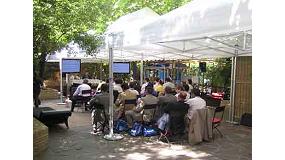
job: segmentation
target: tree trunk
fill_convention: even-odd
[[[33,92],[34,103],[35,107],[38,107],[41,103],[40,99],[39,98],[39,97],[41,90],[40,86],[43,84],[44,77],[45,65],[45,59],[47,54],[46,53],[42,53],[44,54],[41,54],[38,65],[39,69],[39,75],[35,75],[33,76],[37,76],[39,77],[34,77],[34,83],[33,81],[34,85]]]

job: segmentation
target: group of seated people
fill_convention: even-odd
[[[136,82],[123,83],[122,79],[115,79],[114,90],[118,94],[114,95],[114,120],[118,119],[123,118],[127,121],[128,127],[131,128],[134,122],[139,121],[144,121],[149,122],[155,119],[156,123],[162,131],[171,120],[169,117],[169,112],[181,112],[186,115],[191,119],[193,110],[205,108],[206,104],[205,100],[200,97],[200,93],[199,89],[192,87],[192,83],[191,79],[186,83],[176,85],[172,83],[170,78],[166,78],[165,84],[161,79],[157,78],[154,83],[150,82],[149,78],[145,78],[145,83],[140,87],[138,87]],[[96,104],[100,104],[104,106],[105,113],[108,114],[109,112],[109,83],[103,83],[98,90],[99,91],[93,96],[89,102],[90,106],[96,106]],[[71,111],[74,111],[74,106],[78,97],[87,96],[89,95],[82,94],[82,90],[90,90],[91,88],[88,84],[88,80],[85,79],[82,85],[78,86],[76,90],[73,95]],[[149,109],[145,110],[144,107],[148,105],[156,105],[156,109]],[[175,121],[171,123],[180,123]]]

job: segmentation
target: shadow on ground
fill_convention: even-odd
[[[64,124],[57,125],[49,128],[49,142],[47,150],[33,159],[37,160],[76,160],[78,159],[83,160],[106,159],[119,160],[123,159],[132,160],[161,159],[165,160],[176,159],[182,160],[187,159],[202,160],[206,159],[215,160],[244,160],[251,159],[252,147],[252,143],[251,128],[224,123],[221,127],[224,137],[221,137],[215,132],[216,137],[214,141],[208,142],[204,142],[200,144],[192,146],[187,143],[187,139],[176,142],[169,147],[167,143],[159,142],[157,141],[157,137],[144,138],[140,137],[132,137],[127,134],[124,134],[124,139],[117,141],[108,141],[103,138],[103,135],[94,135],[90,134],[91,129],[90,120],[90,113],[86,112],[81,113],[80,111],[78,112],[73,112],[72,116],[69,121],[70,125],[69,129],[66,128]],[[42,104],[46,106],[56,103],[46,103],[48,102]],[[62,108],[57,106],[55,107]]]

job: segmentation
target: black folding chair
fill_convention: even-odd
[[[132,104],[136,106],[137,104],[137,99],[127,99],[125,100],[123,105],[124,105],[123,109],[123,113],[121,114],[120,119],[125,118],[125,105],[128,105]]]
[[[143,124],[153,124],[154,123],[153,119],[154,120],[155,115],[158,104],[148,104],[150,105],[145,105],[143,106],[143,110],[144,110],[142,114],[142,120]],[[145,111],[147,110],[153,112],[151,115],[150,120],[151,121],[146,123],[144,120],[145,112]]]
[[[220,107],[216,107],[214,113],[212,120],[212,129],[213,137],[214,139],[214,134],[213,132],[215,128],[219,133],[221,136],[222,138],[223,136],[223,135],[219,129],[218,128],[220,125],[223,119],[224,112],[225,108],[225,106],[218,106]]]
[[[92,114],[91,115],[93,128],[93,132],[95,133],[99,131],[100,131],[104,132],[105,130],[105,126],[108,130],[109,129],[108,122],[109,124],[109,120],[107,115],[105,111],[105,109],[103,105],[98,103],[94,103],[91,107],[93,109],[91,109]]]
[[[79,106],[77,110],[80,108],[83,108],[84,107],[86,111],[88,108],[88,103],[91,99],[92,98],[91,94],[92,90],[82,90],[82,95],[90,94],[88,95],[90,96],[80,96],[82,97],[75,102],[79,105]]]

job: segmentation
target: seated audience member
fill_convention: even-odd
[[[88,80],[86,79],[84,79],[83,82],[83,84],[79,85],[73,95],[71,101],[72,99],[72,103],[71,112],[73,112],[74,108],[75,105],[77,100],[81,100],[84,97],[88,97],[92,95],[90,93],[86,94],[82,94],[82,91],[85,90],[91,90],[91,88],[88,84]]]
[[[114,88],[115,91],[116,89],[119,93],[123,92],[121,85],[123,83],[122,79],[116,78],[118,79],[113,80],[115,81]]]
[[[134,81],[133,84],[134,82],[134,87],[133,85],[134,90],[138,91],[139,94],[141,91],[141,87],[138,81]]]
[[[177,99],[172,93],[171,95],[172,89],[168,86],[167,85],[164,89],[164,95],[162,96],[158,96],[158,102],[159,106],[158,107],[156,116],[160,117],[163,113],[163,109],[165,104],[171,102],[176,102],[177,100]]]
[[[118,114],[119,118],[118,116],[119,119],[123,113],[124,112],[129,110],[133,110],[136,106],[136,104],[125,104],[125,101],[128,100],[136,100],[137,98],[137,94],[133,92],[129,89],[129,87],[127,83],[123,83],[122,86],[123,92],[119,94],[117,99],[115,103],[118,107],[119,105],[118,112],[119,112]]]
[[[104,107],[105,115],[108,116],[109,114],[109,99],[110,97],[108,92],[108,88],[109,88],[108,84],[102,84],[100,89],[101,91],[100,93],[95,95],[90,101],[90,107],[93,108],[91,115],[91,117],[92,121],[91,121],[93,128],[94,133],[95,133],[99,130],[96,129],[97,125],[97,121],[98,122],[106,120],[105,118],[109,119],[107,118],[109,117],[105,117],[101,109],[98,109],[99,105],[102,105]]]
[[[104,83],[103,85],[102,83],[100,90],[101,90],[100,94],[96,94],[90,101],[90,105],[91,107],[97,104],[102,104],[104,107],[106,113],[108,114],[109,112],[109,98],[110,96],[108,92],[109,87],[108,84]]]
[[[179,130],[182,132],[184,131],[185,127],[184,121],[184,117],[187,113],[189,106],[185,102],[187,94],[186,92],[180,92],[177,97],[177,101],[168,103],[163,110],[164,110],[164,114],[159,119],[157,122],[158,126],[159,129],[164,130],[167,124],[170,123],[172,124],[171,127],[172,132],[175,132]],[[178,113],[177,115],[173,114],[177,112]],[[172,114],[174,115],[171,115]]]
[[[156,87],[159,83],[160,78],[158,77],[156,77],[154,83],[153,87],[156,88]]]
[[[165,80],[165,84],[164,82],[163,87],[164,89],[167,85],[168,86],[174,91],[175,87],[175,84],[171,82],[171,80],[168,76]]]
[[[178,97],[179,93],[186,91],[185,90],[183,86],[181,85],[177,85],[176,88],[176,90],[175,90],[177,94],[174,96]],[[187,91],[186,93],[187,93],[186,99],[187,101],[190,97],[190,95]]]
[[[150,82],[150,79],[149,78],[145,78],[145,82],[144,80],[145,84],[144,82],[141,87],[141,93],[140,91],[141,95],[143,95],[145,94],[145,90],[146,86],[148,86]]]
[[[135,82],[130,82],[129,85],[129,89],[130,91],[138,96],[139,94],[140,93],[136,90],[135,90],[134,86],[135,88]]]
[[[158,93],[163,93],[164,89],[163,91],[163,82],[159,79],[155,86],[154,85],[154,90]]]
[[[139,103],[135,109],[131,110],[125,112],[126,120],[127,118],[128,127],[131,128],[134,121],[142,121],[141,116],[144,104],[145,105],[157,104],[158,102],[158,98],[152,95],[153,91],[153,88],[151,87],[146,87],[146,96],[141,98],[139,101]],[[150,117],[154,111],[155,110],[145,110],[145,117],[143,117],[145,121],[150,121]]]
[[[206,107],[206,101],[200,97],[200,90],[196,88],[194,88],[193,91],[193,93],[195,97],[190,99],[185,102],[186,103],[189,105],[188,116],[190,120],[191,120],[191,119],[193,115],[193,111],[198,109],[202,109]]]

